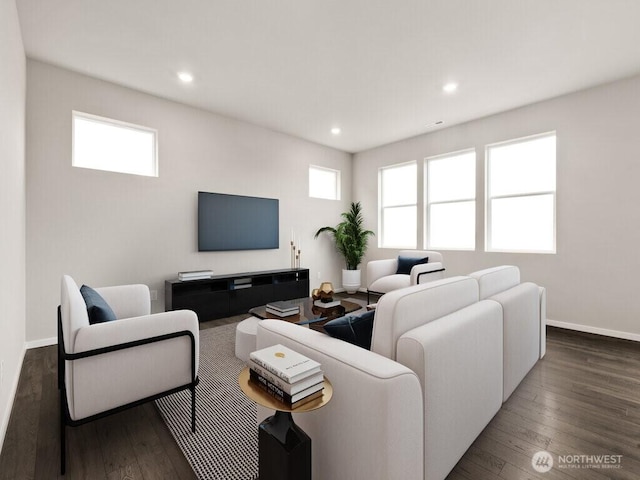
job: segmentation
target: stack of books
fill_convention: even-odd
[[[299,304],[287,301],[279,301],[266,304],[266,312],[267,312],[280,317],[286,317],[299,314],[300,312],[300,308]]]
[[[206,279],[210,278],[214,275],[212,270],[202,270],[198,271],[194,271],[178,272],[178,279],[181,281],[195,280]]]
[[[282,345],[279,344],[250,353],[249,365],[250,371],[250,381],[262,390],[289,408],[294,409],[323,395],[324,379],[320,364]]]

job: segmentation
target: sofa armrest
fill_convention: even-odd
[[[490,297],[502,306],[503,314],[504,358],[504,368],[503,401],[506,401],[540,357],[540,337],[541,333],[540,316],[540,292],[538,286],[530,282],[525,282]]]
[[[364,480],[375,478],[392,479],[423,480],[423,413],[420,385],[415,373],[402,365],[372,352],[312,330],[279,320],[264,320],[258,324],[257,347],[262,348],[276,344],[282,344],[319,362],[325,374],[333,386],[333,399],[323,408],[295,416],[295,421],[312,439],[312,457],[328,460],[313,463],[313,478]],[[258,422],[273,414],[271,411],[258,407]]]
[[[540,350],[539,357],[540,359],[544,357],[546,353],[546,325],[547,321],[546,312],[546,291],[545,287],[539,287],[540,301]]]
[[[78,329],[73,356],[101,349],[180,332],[189,332],[185,335],[142,345],[133,345],[122,349],[65,362],[67,395],[70,416],[74,420],[85,418],[104,411],[192,383],[193,377],[197,377],[199,358],[199,334],[197,317],[193,311],[180,310],[92,325]]]
[[[433,262],[431,263],[421,264],[413,266],[410,273],[411,279],[410,284],[415,285],[444,278],[444,269],[441,262]]]
[[[375,260],[367,262],[367,286],[369,286],[375,281],[382,277],[395,274],[397,270],[397,259],[385,259],[381,260]]]
[[[502,400],[503,361],[502,311],[499,304],[488,300],[476,303],[407,332],[398,341],[397,360],[418,374],[422,385],[424,398],[425,478],[444,479],[500,408]]]
[[[191,310],[176,310],[175,311],[165,312],[142,316],[127,318],[110,322],[99,323],[78,329],[73,353],[78,353],[130,342],[181,331],[190,331],[196,340],[196,346],[199,347],[199,329],[197,315]]]
[[[105,300],[112,309],[118,319],[148,315],[150,314],[150,295],[148,286],[141,284],[135,284],[131,285],[126,285],[94,288]]]

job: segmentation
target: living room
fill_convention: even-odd
[[[259,124],[268,112],[259,111],[253,124],[197,105],[197,77],[182,103],[59,66],[54,58],[41,58],[26,52],[25,29],[18,11],[29,7],[25,1],[2,0],[0,29],[2,158],[2,263],[5,269],[0,290],[2,381],[0,385],[0,435],[4,438],[26,349],[56,344],[56,308],[60,301],[60,276],[70,273],[77,281],[96,286],[142,283],[157,293],[151,311],[164,312],[164,282],[185,270],[211,269],[218,274],[289,267],[288,235],[292,230],[300,241],[302,265],[309,268],[312,288],[326,280],[340,286],[342,263],[329,238],[312,238],[319,226],[335,225],[352,200],[362,203],[366,228],[378,232],[378,180],[379,168],[416,160],[420,179],[426,157],[475,148],[478,164],[475,249],[444,251],[447,277],[497,265],[518,265],[522,278],[547,288],[547,324],[559,327],[639,342],[640,299],[631,280],[640,263],[634,253],[640,231],[635,206],[638,201],[636,153],[640,147],[635,120],[640,113],[640,62],[630,60],[610,77],[602,65],[598,81],[542,98],[534,98],[516,107],[491,110],[470,120],[432,129],[416,129],[412,134],[363,149],[329,147],[334,140],[326,124],[326,142],[306,140]],[[486,145],[553,131],[557,134],[556,246],[553,254],[485,252],[484,155]],[[209,253],[197,252],[196,206],[198,190],[274,198],[280,201],[281,248],[277,250]],[[71,111],[79,111],[153,128],[159,132],[159,176],[147,177],[71,167]],[[308,197],[308,177],[311,164],[340,171],[340,201]],[[620,50],[636,41],[624,20],[635,17],[638,8],[622,1],[611,30],[618,30]],[[397,255],[397,249],[382,248],[373,238],[365,262]],[[590,60],[607,66],[617,51],[594,52]],[[418,220],[415,249],[424,245],[422,218]],[[464,99],[454,98],[442,111],[455,110]],[[540,75],[557,79],[554,71],[541,68]],[[302,113],[296,114],[298,123],[312,122]],[[464,78],[457,95],[464,95]],[[509,86],[495,85],[497,92]],[[341,137],[350,135],[344,126]]]

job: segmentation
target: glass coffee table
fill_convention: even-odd
[[[339,305],[328,307],[317,306],[311,297],[308,297],[286,301],[290,303],[299,305],[300,309],[300,314],[283,317],[278,316],[266,311],[267,305],[256,307],[249,310],[250,314],[261,319],[275,319],[282,320],[297,324],[306,325],[315,330],[322,330],[322,325],[327,322],[358,310],[365,307],[356,303],[346,300],[341,300]]]

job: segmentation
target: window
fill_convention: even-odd
[[[84,113],[73,111],[72,165],[78,167],[146,176],[158,176],[157,167],[157,130]]]
[[[474,149],[466,151],[427,158],[425,164],[426,207],[425,212],[425,236],[427,248],[438,249],[475,250],[476,168],[476,158]]]
[[[417,228],[417,162],[412,162],[379,169],[379,198],[380,210],[379,224],[380,228],[379,243],[380,248],[416,248]]]
[[[309,168],[309,197],[333,200],[340,200],[340,192],[341,188],[340,181],[340,171],[311,165]]]
[[[555,132],[488,146],[486,150],[487,188],[487,251],[513,251],[537,253],[555,253],[555,204],[556,182],[556,136]]]

